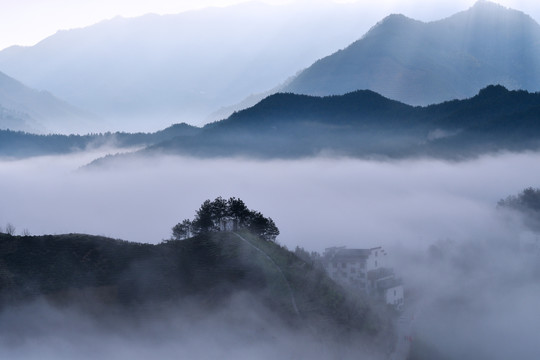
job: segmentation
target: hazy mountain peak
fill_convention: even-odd
[[[492,1],[488,0],[477,0],[473,6],[470,8],[506,8],[501,5]]]
[[[382,20],[378,23],[381,25],[384,24],[388,25],[389,24],[403,24],[413,22],[419,20],[415,20],[404,15],[399,13],[395,13],[387,16]]]
[[[540,90],[540,26],[529,16],[519,11],[509,9],[489,1],[479,1],[471,8],[444,19],[427,23],[411,19],[398,14],[388,16],[374,26],[361,38],[343,50],[321,59],[302,72],[281,90],[297,93],[320,96],[345,93],[361,89],[370,89],[386,97],[415,105],[426,105],[453,99],[470,97],[489,84],[501,84],[510,89]]]
[[[398,31],[409,28],[414,25],[423,24],[423,22],[408,17],[402,14],[390,14],[381,20],[366,33],[363,38],[368,37],[372,35],[377,34],[382,31],[387,31],[389,30]]]
[[[349,5],[329,3],[314,6],[311,1],[303,7],[291,4],[271,5],[257,1],[232,6],[207,8],[166,15],[145,15],[134,18],[112,18],[88,27],[60,32],[43,40],[34,46],[0,51],[0,70],[34,88],[46,89],[72,104],[109,120],[108,130],[154,131],[175,122],[202,123],[209,114],[222,107],[240,102],[249,95],[262,93],[283,83],[290,77],[316,60],[350,44],[366,29],[365,24],[358,20],[359,13]]]
[[[467,17],[471,21],[488,21],[492,23],[504,21],[506,22],[511,20],[516,21],[527,21],[537,23],[530,16],[518,10],[506,7],[494,2],[486,0],[478,0],[472,7],[467,10],[457,13],[449,18],[460,18]]]

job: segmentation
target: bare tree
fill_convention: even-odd
[[[6,224],[5,233],[6,233],[11,236],[15,234],[15,231],[16,229],[14,225],[10,223],[8,223]]]

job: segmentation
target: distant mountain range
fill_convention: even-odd
[[[205,157],[240,156],[260,158],[297,158],[323,155],[336,156],[401,158],[422,156],[452,159],[462,159],[499,151],[519,151],[540,149],[540,93],[530,93],[526,91],[510,91],[499,85],[492,85],[481,90],[476,96],[463,100],[455,100],[425,107],[415,107],[386,98],[369,90],[356,91],[345,95],[322,97],[282,93],[271,95],[251,108],[235,113],[227,119],[209,124],[201,128],[179,124],[156,133],[111,133],[80,136],[39,136],[20,132],[0,131],[0,156],[23,157],[79,151],[91,146],[109,145],[119,147],[145,146],[138,154],[172,154]],[[108,162],[126,155],[106,157]],[[95,164],[104,162],[100,159]]]
[[[361,89],[368,89],[379,93],[386,97],[414,105],[426,105],[453,99],[461,99],[473,96],[480,89],[490,84],[500,84],[510,89],[540,90],[540,25],[524,13],[506,8],[491,2],[480,0],[471,8],[442,20],[426,23],[414,20],[401,15],[390,15],[376,25],[360,39],[346,48],[318,61],[303,71],[279,91],[320,96],[342,94]]]
[[[428,104],[473,96],[482,88],[490,84],[500,84],[510,89],[540,90],[540,26],[526,14],[481,0],[470,9],[442,20],[425,23],[397,15],[388,16],[352,45],[318,61],[281,86],[269,90],[324,49],[329,49],[331,40],[339,38],[351,28],[347,20],[341,32],[332,27],[317,52],[312,42],[303,43],[307,37],[317,38],[319,32],[307,33],[319,25],[324,13],[319,10],[307,17],[300,33],[292,29],[300,24],[295,12],[287,13],[290,9],[254,4],[225,8],[215,8],[167,16],[150,15],[132,19],[117,18],[86,28],[60,32],[32,47],[12,47],[0,52],[0,67],[35,87],[48,89],[75,104],[108,117],[107,126],[49,94],[28,89],[13,79],[0,73],[0,126],[17,130],[59,132],[86,132],[88,123],[92,132],[114,128],[128,131],[163,128],[185,117],[188,123],[223,105],[229,104],[257,91],[261,92],[246,99],[241,107],[253,106],[262,98],[277,91],[319,96],[347,94],[359,90],[369,90],[406,104]],[[273,112],[280,111],[278,101],[290,105],[310,102],[330,101],[278,95],[266,99],[246,113],[235,113],[227,122],[206,126],[195,144],[165,145],[161,147],[183,148],[212,155],[210,150],[203,150],[201,139],[211,139],[213,128],[219,129],[259,110],[257,123],[268,124],[268,116],[260,108]],[[329,119],[352,116],[357,109],[336,108],[326,114]],[[362,151],[380,152],[374,142],[372,148],[366,147],[372,140],[364,138]],[[233,106],[214,114],[215,118],[225,118],[234,111]],[[405,129],[408,141],[419,141],[413,129]],[[329,11],[329,20],[342,18],[342,10]],[[302,128],[301,133],[322,134],[324,130]],[[327,140],[322,139],[313,151],[320,151]],[[228,149],[235,147],[241,152],[245,144],[230,145]],[[267,137],[273,139],[274,128],[269,128]],[[386,104],[387,114],[397,104]],[[413,111],[400,103],[400,108],[407,113]],[[349,94],[339,101],[348,102],[353,95]],[[343,143],[347,154],[353,144]],[[311,154],[292,151],[291,156]],[[217,144],[226,140],[220,138],[211,140]],[[255,31],[247,36],[246,28]],[[366,103],[363,111],[374,104]],[[312,145],[304,143],[304,151]],[[277,155],[269,148],[267,154]],[[390,120],[388,126],[398,126]]]
[[[47,155],[63,154],[88,150],[103,147],[120,148],[127,149],[137,147],[142,147],[166,141],[175,137],[193,136],[202,130],[201,129],[184,123],[173,125],[163,130],[152,133],[129,133],[123,132],[91,134],[85,135],[63,135],[59,134],[41,135],[18,131],[4,130],[0,130],[0,157],[19,158]]]
[[[540,93],[531,93],[524,91],[510,91],[499,85],[485,88],[472,98],[464,100],[456,100],[426,107],[415,107],[391,100],[369,90],[359,91],[339,96],[319,97],[290,94],[276,94],[268,97],[254,107],[235,113],[228,119],[205,126],[197,136],[180,139],[175,138],[148,148],[142,152],[165,152],[204,156],[243,156],[292,158],[327,154],[359,157],[374,156],[402,157],[417,156],[431,156],[449,158],[462,158],[497,151],[518,151],[538,148],[540,144]]]
[[[96,126],[97,118],[74,107],[44,91],[39,91],[29,88],[18,81],[0,72],[0,129],[5,129],[49,133],[68,133],[79,130]]]
[[[183,155],[203,157],[225,157],[280,158],[289,159],[319,156],[341,156],[367,158],[397,158],[430,157],[457,160],[463,160],[485,154],[507,151],[515,152],[540,149],[540,93],[531,93],[524,91],[510,91],[500,85],[486,87],[471,99],[456,100],[426,107],[415,107],[391,100],[368,90],[358,91],[340,96],[318,97],[290,94],[276,94],[268,97],[254,107],[235,113],[228,119],[207,125],[193,136],[176,137],[150,146],[135,153],[108,157],[94,161],[91,166],[96,166],[128,157],[161,154]]]
[[[107,125],[100,128],[124,131],[153,131],[181,121],[201,124],[211,113],[214,120],[226,118],[236,109],[251,106],[270,93],[287,92],[320,96],[341,94],[367,89],[407,104],[423,105],[470,97],[489,84],[501,84],[509,89],[540,90],[540,26],[524,13],[480,0],[470,9],[442,20],[425,23],[399,15],[390,15],[353,43],[364,30],[358,19],[358,8],[348,6],[278,7],[254,3],[222,8],[212,8],[167,16],[149,15],[130,19],[116,18],[85,28],[59,32],[32,47],[13,47],[0,51],[0,70],[37,89],[45,89],[74,105],[108,119]]]
[[[307,8],[298,6],[272,6],[259,3],[250,3],[229,7],[213,8],[161,16],[151,14],[135,18],[114,18],[89,27],[59,32],[32,47],[11,47],[0,52],[0,70],[36,89],[45,89],[76,106],[109,119],[115,130],[128,131],[152,131],[180,121],[203,124],[207,116],[221,107],[236,103],[253,93],[263,92],[275,87],[317,59],[347,45],[364,32],[364,24],[357,21],[360,12],[352,11],[354,5],[314,5]]]

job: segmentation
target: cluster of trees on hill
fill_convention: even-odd
[[[512,195],[503,200],[498,201],[498,206],[504,206],[524,211],[532,211],[540,213],[540,189],[536,188],[528,187],[516,196]]]
[[[515,210],[525,215],[525,224],[533,230],[540,231],[540,188],[536,188],[528,187],[518,194],[509,196],[505,199],[503,199],[498,202],[498,206],[501,207]]]
[[[274,241],[279,234],[279,230],[273,220],[269,216],[268,218],[258,211],[248,209],[244,202],[240,199],[233,197],[226,200],[221,197],[217,197],[214,201],[206,200],[197,211],[193,220],[186,219],[172,227],[172,239],[177,240],[181,240],[186,239],[194,235],[198,235],[216,231],[246,229],[259,236],[269,241]]]

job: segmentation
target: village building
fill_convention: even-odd
[[[360,291],[377,298],[394,307],[399,310],[403,305],[404,292],[402,280],[396,277],[393,269],[389,267],[386,251],[381,247],[366,249],[348,249],[345,247],[333,247],[325,249],[322,260],[325,268],[328,274],[333,280],[354,291]]]
[[[238,231],[238,221],[236,218],[232,217],[223,217],[219,222],[219,230],[222,231]]]

